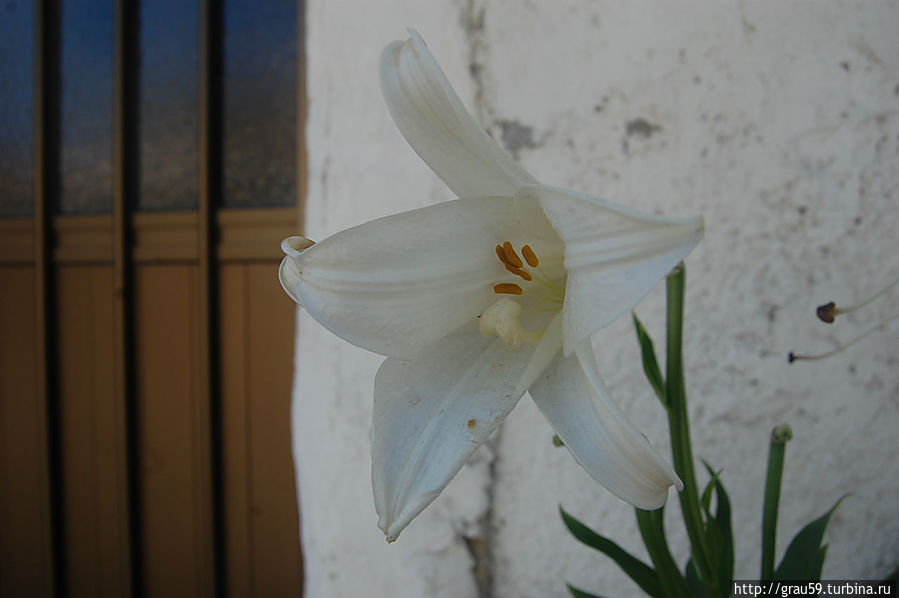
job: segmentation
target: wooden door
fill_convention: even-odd
[[[289,412],[293,369],[294,308],[277,281],[281,239],[300,230],[302,188],[302,3],[273,1],[262,16],[249,0],[198,3],[60,0],[9,5],[0,28],[0,82],[31,90],[0,109],[0,596],[299,596],[303,585],[296,496],[290,448]]]

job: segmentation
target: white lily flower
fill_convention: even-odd
[[[372,431],[373,489],[379,524],[390,542],[436,497],[527,390],[567,448],[590,475],[621,499],[646,510],[663,506],[669,486],[683,487],[672,467],[619,411],[598,373],[590,339],[596,331],[629,310],[688,254],[704,234],[702,218],[674,219],[648,215],[581,194],[541,185],[505,153],[471,118],[417,32],[407,41],[388,44],[381,57],[381,89],[395,122],[413,148],[461,199],[382,218],[336,234],[317,244],[300,237],[286,238],[279,276],[285,291],[315,319],[344,340],[387,357],[375,378]]]

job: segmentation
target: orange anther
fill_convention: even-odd
[[[503,247],[501,244],[497,244],[495,249],[497,256],[502,263],[504,264],[508,263],[504,253]]]
[[[532,276],[528,272],[521,269],[513,266],[509,264],[504,264],[506,269],[510,272],[520,277],[526,281],[532,281]]]
[[[493,289],[496,294],[502,294],[519,295],[523,294],[522,288],[516,284],[512,283],[501,283],[493,286]]]
[[[506,258],[505,262],[520,269],[523,265],[521,258],[517,254],[509,241],[505,241],[502,246],[503,252]]]
[[[533,267],[537,267],[539,263],[537,256],[529,245],[524,245],[521,250],[523,256],[529,266]]]

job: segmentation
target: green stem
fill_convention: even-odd
[[[689,427],[682,355],[683,310],[686,273],[684,265],[680,264],[667,278],[666,394],[672,450],[675,470],[685,486],[679,494],[680,506],[691,545],[692,555],[703,583],[712,589],[717,585],[711,565],[711,559],[704,541],[704,527],[694,469]]]
[[[762,546],[760,579],[764,581],[773,579],[775,553],[776,530],[786,443],[792,438],[791,429],[786,424],[773,429],[771,435],[762,523]]]

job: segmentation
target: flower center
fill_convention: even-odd
[[[525,340],[526,334],[520,323],[521,305],[517,302],[508,298],[501,298],[489,306],[479,317],[479,326],[481,334],[486,337],[499,336],[510,350],[517,350]]]
[[[510,295],[526,296],[529,300],[527,310],[547,312],[560,310],[564,302],[564,286],[548,280],[539,267],[540,261],[535,251],[527,244],[521,246],[521,257],[509,241],[495,246],[496,256],[508,272],[519,278],[521,282],[498,282],[492,286],[494,293],[501,296],[479,315],[479,326],[481,334],[486,337],[498,336],[510,350],[517,350],[525,342],[535,342],[540,340],[544,330],[527,331],[521,326],[520,319],[524,308],[521,303],[505,296]]]

